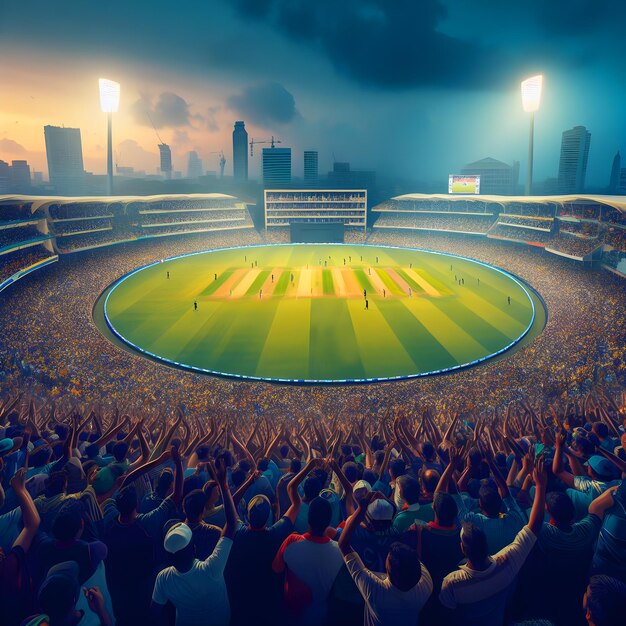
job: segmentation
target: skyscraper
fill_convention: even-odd
[[[160,153],[160,170],[167,180],[171,179],[172,175],[172,163],[171,150],[169,145],[163,143],[158,145]]]
[[[233,168],[234,178],[240,181],[244,181],[248,179],[248,134],[246,130],[244,121],[236,121],[233,132]]]
[[[59,127],[47,125],[44,129],[46,151],[50,183],[54,186],[56,193],[69,195],[83,193],[85,184],[85,177],[83,161],[81,136],[80,129]]]
[[[619,191],[620,183],[621,159],[619,150],[614,157],[611,172],[609,184],[609,193],[614,194]]]
[[[583,193],[589,152],[591,133],[583,126],[577,126],[569,130],[563,131],[562,138],[558,177],[558,182],[559,192],[563,194]]]
[[[305,181],[309,181],[313,182],[317,181],[318,177],[318,151],[304,151],[304,177]]]
[[[266,188],[279,188],[282,186],[288,186],[291,182],[291,148],[263,148],[263,183]]]
[[[31,186],[31,176],[30,167],[26,160],[13,160],[11,170],[13,187],[15,191],[20,191],[22,192],[29,191]]]
[[[188,178],[196,178],[201,177],[203,173],[202,160],[200,160],[196,151],[190,151],[188,154],[188,163],[187,174]]]

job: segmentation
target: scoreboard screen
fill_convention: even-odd
[[[448,193],[453,194],[480,194],[480,175],[449,175]]]

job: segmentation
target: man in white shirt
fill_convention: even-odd
[[[536,487],[535,497],[528,524],[521,529],[513,542],[492,556],[489,556],[486,535],[481,529],[470,523],[464,524],[461,534],[461,549],[467,560],[467,564],[444,578],[439,598],[444,607],[454,611],[453,621],[468,626],[499,626],[503,623],[506,604],[513,584],[518,573],[535,543],[542,526],[544,513],[547,478],[542,459],[537,462],[533,475]]]
[[[360,500],[358,509],[348,520],[339,540],[339,547],[343,554],[346,566],[365,601],[364,626],[383,626],[390,623],[396,626],[408,625],[415,626],[420,611],[432,593],[433,585],[429,572],[420,562],[416,551],[399,542],[392,543],[385,562],[386,576],[379,575],[366,568],[358,554],[351,548],[350,541],[354,531],[365,518],[368,508],[374,500],[384,496],[380,493],[372,492]]]
[[[185,523],[178,523],[171,527],[167,533],[164,542],[164,549],[172,555],[173,565],[159,572],[156,579],[152,599],[153,611],[160,617],[167,602],[171,602],[176,607],[176,626],[228,626],[230,619],[230,606],[224,576],[224,571],[232,545],[232,540],[236,526],[236,512],[228,484],[226,467],[222,458],[217,469],[210,468],[222,491],[226,521],[221,537],[212,553],[203,561],[196,560],[192,531]]]

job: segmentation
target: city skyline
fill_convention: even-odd
[[[186,154],[196,150],[207,171],[219,171],[219,150],[227,155],[226,175],[233,175],[232,130],[235,120],[245,120],[250,139],[261,140],[274,135],[297,155],[311,148],[319,153],[319,172],[331,171],[333,160],[350,162],[354,167],[415,180],[442,181],[464,165],[489,156],[507,163],[521,161],[520,180],[525,176],[527,120],[519,101],[519,81],[539,70],[545,74],[544,100],[536,118],[535,182],[557,176],[561,133],[568,128],[585,125],[594,137],[587,170],[588,187],[607,186],[614,153],[626,149],[626,122],[620,111],[625,89],[612,75],[620,69],[616,54],[624,44],[606,37],[623,8],[616,4],[612,14],[601,10],[591,23],[582,21],[576,7],[555,25],[556,13],[540,14],[538,3],[531,2],[521,20],[508,20],[506,41],[495,27],[504,11],[486,0],[479,0],[470,16],[457,0],[424,2],[426,43],[437,53],[426,58],[417,44],[409,42],[410,64],[400,56],[403,44],[393,40],[407,34],[395,10],[378,2],[346,2],[328,18],[336,24],[355,24],[373,41],[389,48],[382,52],[384,61],[397,60],[385,76],[367,53],[361,61],[332,46],[328,30],[320,25],[317,36],[305,31],[306,18],[317,20],[322,9],[295,2],[285,19],[300,27],[300,37],[288,33],[274,15],[260,9],[262,4],[285,10],[285,2],[247,3],[216,0],[186,11],[164,6],[149,14],[140,1],[123,20],[119,2],[110,3],[99,20],[94,9],[79,11],[74,1],[60,17],[38,0],[31,9],[2,5],[0,49],[11,62],[0,68],[0,82],[6,95],[0,108],[0,160],[27,159],[32,170],[46,171],[43,125],[54,125],[81,128],[85,169],[98,175],[106,172],[106,116],[99,111],[97,80],[103,74],[122,84],[120,111],[116,115],[113,141],[116,164],[155,174],[159,165],[158,141],[152,123],[172,150],[173,170],[186,170]],[[250,178],[261,179],[260,153],[249,160]],[[191,35],[200,27],[207,29],[207,42],[200,48]],[[143,20],[147,27],[133,39],[129,34],[134,20]],[[500,55],[505,72],[484,53],[487,49]],[[395,3],[410,17],[416,11],[408,2]],[[301,158],[295,159],[293,176],[303,176]],[[153,34],[168,24],[168,42]],[[552,37],[546,44],[539,41],[548,29]],[[226,46],[229,36],[240,46]]]

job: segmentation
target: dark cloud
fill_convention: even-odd
[[[154,104],[151,96],[143,95],[131,105],[131,111],[137,123],[146,126],[150,126],[154,125],[157,128],[191,126],[191,118],[197,118],[200,116],[192,116],[188,104],[183,98],[176,94],[171,92],[163,92],[158,97]]]
[[[273,0],[271,8],[248,14],[250,0],[236,0],[235,5],[243,15],[268,22],[286,37],[318,47],[339,71],[362,83],[392,88],[418,85],[456,87],[479,86],[496,81],[500,73],[490,51],[478,42],[452,37],[441,32],[439,26],[448,13],[442,0],[395,0],[391,2],[384,0],[318,0],[314,3],[290,0]]]
[[[205,117],[206,123],[206,127],[209,132],[215,132],[219,131],[219,126],[216,119],[216,113],[222,108],[218,106],[208,107]]]
[[[266,127],[270,127],[275,124],[286,124],[294,120],[298,116],[293,95],[279,83],[265,83],[246,88],[239,94],[230,96],[227,100],[228,107],[253,124]]]

